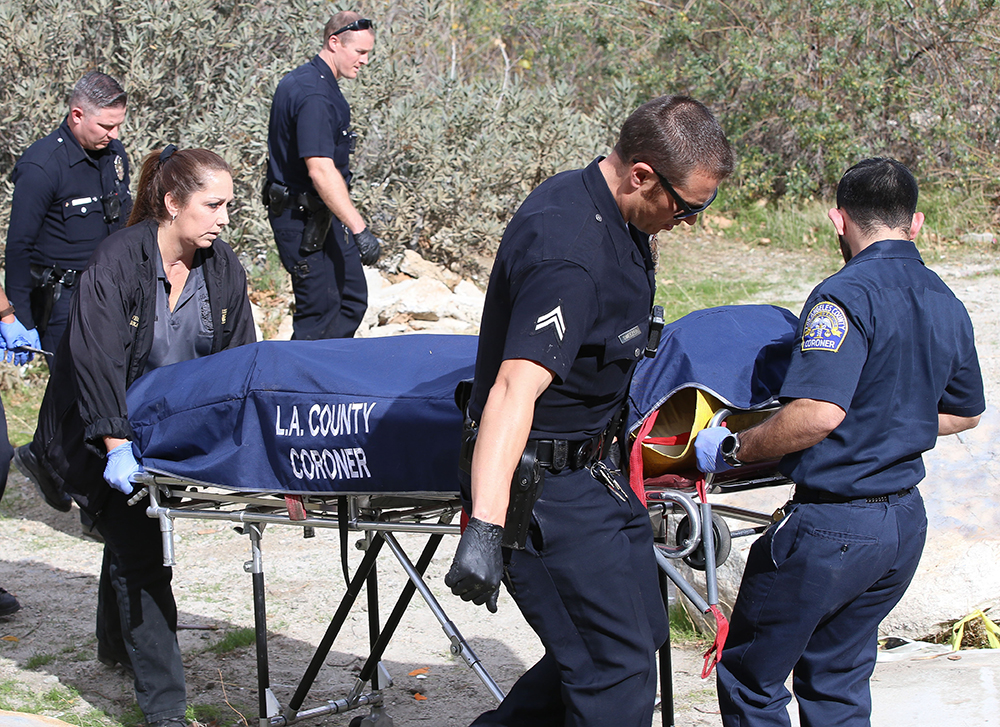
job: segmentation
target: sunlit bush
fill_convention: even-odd
[[[983,2],[883,0],[740,0],[693,2],[630,0],[619,3],[552,3],[541,0],[372,0],[360,8],[377,21],[376,57],[356,80],[344,83],[359,136],[353,197],[393,253],[407,246],[456,267],[494,249],[506,221],[531,187],[556,171],[585,164],[609,149],[622,120],[637,103],[664,92],[688,93],[708,103],[719,115],[739,152],[741,166],[718,204],[734,207],[755,199],[801,199],[828,194],[845,167],[865,154],[892,154],[912,165],[924,183],[976,184],[989,195],[997,192],[1000,22],[992,0]],[[266,2],[181,0],[0,0],[0,230],[6,229],[10,195],[9,171],[27,146],[59,125],[72,83],[92,67],[118,77],[131,95],[123,139],[135,166],[148,150],[170,142],[215,149],[234,166],[238,205],[227,238],[252,259],[273,243],[258,196],[265,165],[267,116],[277,80],[318,51],[321,26],[334,8],[317,0]]]

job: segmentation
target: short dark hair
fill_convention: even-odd
[[[674,185],[683,186],[694,171],[701,170],[720,181],[731,174],[735,165],[735,155],[720,125],[707,107],[690,97],[678,95],[669,95],[659,97],[640,106],[623,124],[615,150],[627,165],[635,160],[647,163],[664,176]]]
[[[917,206],[918,196],[918,183],[907,167],[895,159],[885,158],[868,158],[856,164],[846,171],[837,186],[837,205],[866,234],[871,234],[879,225],[891,229],[909,229]]]
[[[327,22],[323,30],[323,44],[325,45],[334,32],[364,17],[360,13],[353,11],[340,11],[332,16]]]
[[[208,176],[215,172],[225,172],[232,177],[232,170],[226,161],[210,150],[196,148],[177,150],[167,156],[163,154],[164,150],[155,150],[146,156],[143,162],[128,226],[134,225],[147,219],[164,222],[169,216],[163,199],[168,191],[179,205],[185,206],[194,192],[205,188]]]
[[[116,80],[106,74],[96,71],[89,71],[76,83],[70,98],[70,108],[79,107],[90,112],[113,107],[125,107],[127,103],[127,94]]]

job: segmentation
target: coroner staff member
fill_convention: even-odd
[[[125,392],[145,371],[253,342],[255,337],[245,273],[232,249],[218,237],[229,221],[228,208],[233,198],[232,172],[225,160],[205,149],[178,150],[172,145],[145,158],[129,226],[104,240],[81,276],[71,310],[68,331],[61,344],[41,408],[32,447],[38,466],[31,478],[53,478],[91,515],[106,544],[99,587],[97,622],[98,659],[109,666],[119,663],[134,674],[135,696],[147,723],[156,727],[184,726],[186,699],[183,664],[176,636],[177,612],[171,588],[171,569],[162,565],[162,547],[158,523],[146,516],[144,507],[126,505],[134,487],[129,478],[140,470],[132,449]]]
[[[495,610],[500,578],[546,649],[544,657],[516,682],[501,705],[477,719],[475,725],[548,725],[649,727],[656,687],[655,652],[667,636],[667,621],[658,587],[652,533],[646,508],[606,457],[635,365],[646,349],[655,286],[650,234],[691,223],[715,198],[719,184],[733,171],[734,155],[716,119],[701,103],[683,96],[663,96],[642,105],[625,122],[614,150],[585,168],[556,175],[530,194],[508,225],[500,245],[487,292],[467,426],[466,451],[474,440],[470,481],[464,481],[463,497],[471,501],[471,518],[445,581],[457,595]],[[511,496],[513,478],[544,471],[544,485],[536,502]]]
[[[721,426],[701,431],[694,442],[700,469],[713,473],[745,463],[781,459],[780,470],[797,484],[782,519],[752,545],[718,671],[718,696],[724,724],[743,727],[788,726],[786,679],[791,672],[802,725],[869,726],[871,703],[869,680],[875,665],[879,624],[903,596],[919,563],[928,524],[917,485],[925,475],[921,454],[934,447],[937,437],[975,427],[986,405],[970,315],[948,287],[925,266],[913,242],[923,222],[916,180],[904,165],[892,159],[871,158],[848,169],[837,187],[837,207],[829,211],[845,261],[844,268],[815,287],[801,313],[798,342],[780,394],[784,406],[766,422],[734,435]]]

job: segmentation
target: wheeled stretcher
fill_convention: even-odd
[[[166,562],[173,564],[173,521],[178,518],[228,520],[250,538],[257,648],[260,727],[284,725],[319,715],[369,707],[369,716],[355,719],[358,724],[392,725],[383,708],[381,691],[388,681],[379,661],[414,593],[419,593],[440,622],[454,654],[463,657],[498,701],[504,695],[422,578],[444,534],[459,534],[458,461],[462,416],[453,399],[458,382],[473,375],[477,341],[474,337],[418,335],[392,338],[309,342],[264,342],[153,371],[131,387],[127,399],[137,447],[147,474],[148,514],[160,520]],[[702,532],[722,532],[705,496],[711,491],[779,484],[780,474],[742,469],[727,477],[703,482],[701,503],[694,500],[699,480],[691,455],[693,437],[710,419],[735,421],[728,410],[757,414],[774,406],[791,347],[796,321],[790,312],[768,306],[739,306],[698,312],[665,327],[658,356],[639,365],[630,394],[629,430],[634,439],[629,474],[645,493],[660,540],[656,553],[663,572],[704,612],[717,611],[717,593],[713,593],[716,539],[702,537]],[[282,705],[269,686],[262,536],[267,525],[338,529],[344,555],[348,532],[364,534],[365,557],[352,576],[346,572],[348,588],[291,700]],[[349,695],[317,707],[304,708],[306,696],[361,590],[367,589],[371,651]],[[384,624],[379,623],[376,561],[385,545],[410,578]],[[707,602],[682,578],[670,560],[702,557],[711,575]],[[400,546],[397,532],[426,534],[426,545],[415,563]],[[686,516],[688,531],[678,528],[677,545],[666,545],[665,521],[671,513]],[[672,724],[668,646],[663,657],[664,724]],[[686,410],[689,390],[698,413],[671,425],[668,409]],[[744,512],[734,515],[763,522],[765,516]],[[656,457],[672,460],[660,469]]]
[[[392,725],[381,700],[389,679],[380,660],[415,593],[419,593],[441,625],[453,654],[464,659],[498,701],[504,695],[422,578],[443,536],[459,533],[458,450],[463,419],[453,399],[457,383],[473,374],[477,340],[472,336],[419,336],[341,341],[260,343],[150,372],[129,390],[128,403],[136,444],[146,471],[147,514],[160,520],[165,563],[174,564],[173,520],[184,518],[232,521],[250,540],[257,656],[259,726],[286,725],[308,718],[368,707],[368,716],[356,717],[352,724]],[[293,696],[283,705],[270,688],[262,537],[268,525],[300,527],[307,537],[317,528],[339,529],[347,588]],[[371,650],[353,688],[342,698],[306,709],[307,695],[361,591],[366,589]],[[379,622],[378,557],[386,548],[409,577],[384,624]],[[364,557],[352,575],[347,572],[346,543],[349,532],[363,535]],[[401,532],[427,535],[424,548],[414,562],[395,536]]]

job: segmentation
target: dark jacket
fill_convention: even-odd
[[[44,464],[84,508],[96,514],[110,488],[102,479],[105,462],[103,436],[132,439],[126,402],[126,391],[143,372],[153,343],[156,295],[155,253],[157,224],[149,220],[117,232],[101,243],[83,274],[71,310],[68,330],[62,341],[39,414],[34,449],[43,455]],[[201,253],[214,330],[212,353],[253,342],[255,337],[245,273],[232,249],[219,239]]]

